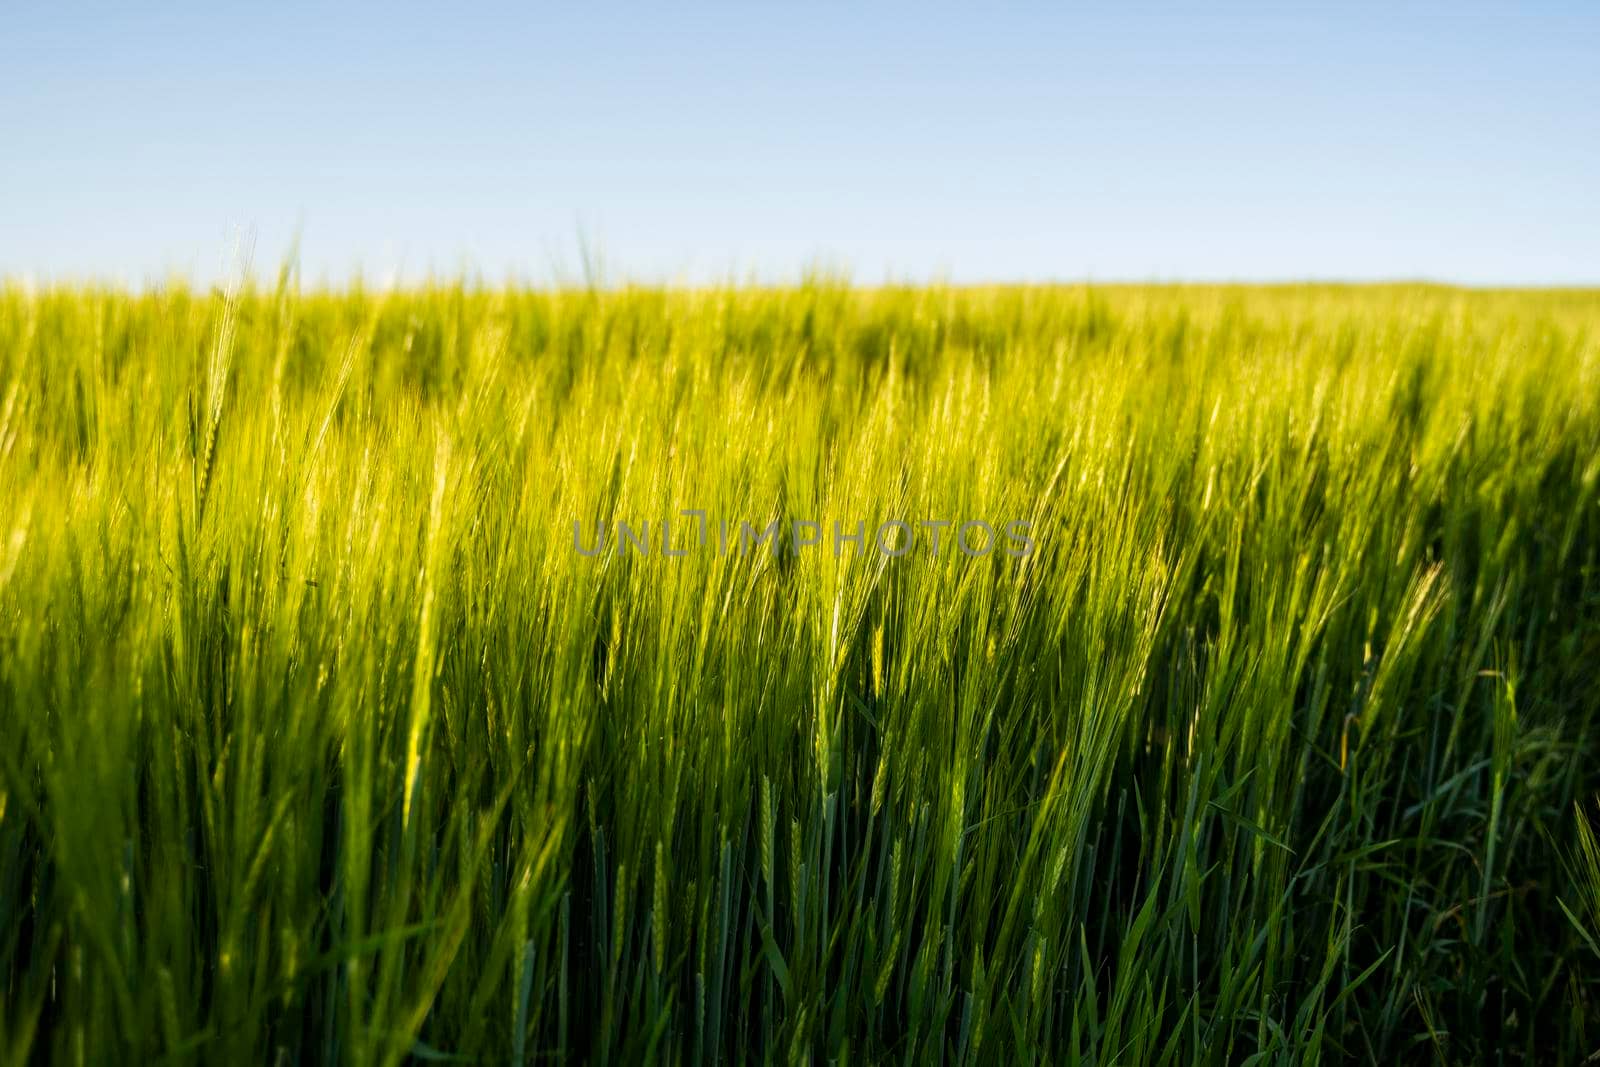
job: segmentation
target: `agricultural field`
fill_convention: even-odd
[[[821,280],[795,288],[305,291],[288,274],[228,290],[0,287],[0,1055],[6,1063],[1197,1063],[1296,1062],[1582,1063],[1600,1046],[1600,292],[1470,291],[1422,286],[861,288]]]

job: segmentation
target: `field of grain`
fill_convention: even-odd
[[[1137,287],[523,291],[462,287],[301,293],[288,277],[226,292],[0,288],[0,1055],[12,1063],[1077,1062],[1580,1062],[1600,1045],[1600,632],[1600,294],[1400,287]]]

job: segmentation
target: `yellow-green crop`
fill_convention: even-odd
[[[303,294],[283,283],[228,293],[0,289],[0,1054],[12,1063],[791,1062],[1579,1062],[1600,1044],[1600,879],[1585,826],[1600,780],[1600,294],[1471,292],[1419,287],[900,289],[528,292],[456,288]],[[599,523],[659,524],[692,541],[687,510],[738,528],[816,522],[828,541],[646,554],[614,539],[587,555]],[[884,553],[831,534],[896,521],[1027,522],[1033,551]]]

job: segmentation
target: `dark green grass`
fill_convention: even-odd
[[[544,294],[441,289],[301,296],[285,286],[239,294],[0,291],[0,1053],[17,1063],[780,1062],[1581,1062],[1600,1046],[1600,859],[1586,821],[1600,815],[1600,296],[1387,288],[624,292]],[[1030,520],[1038,549],[1029,557],[801,552],[577,555],[572,522],[657,522],[690,507],[730,521]]]

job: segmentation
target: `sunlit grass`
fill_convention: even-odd
[[[0,1045],[11,1061],[225,1063],[914,1061],[1236,1063],[1247,1059],[1574,1063],[1600,1048],[1600,869],[1591,831],[1600,771],[1600,295],[1393,288],[844,289],[531,293],[454,289],[306,295],[282,285],[227,293],[0,290]],[[674,543],[693,531],[687,508],[730,523],[818,522],[822,544],[774,552],[574,552],[573,524],[672,522]],[[1029,521],[1033,553],[833,550],[831,523]]]

